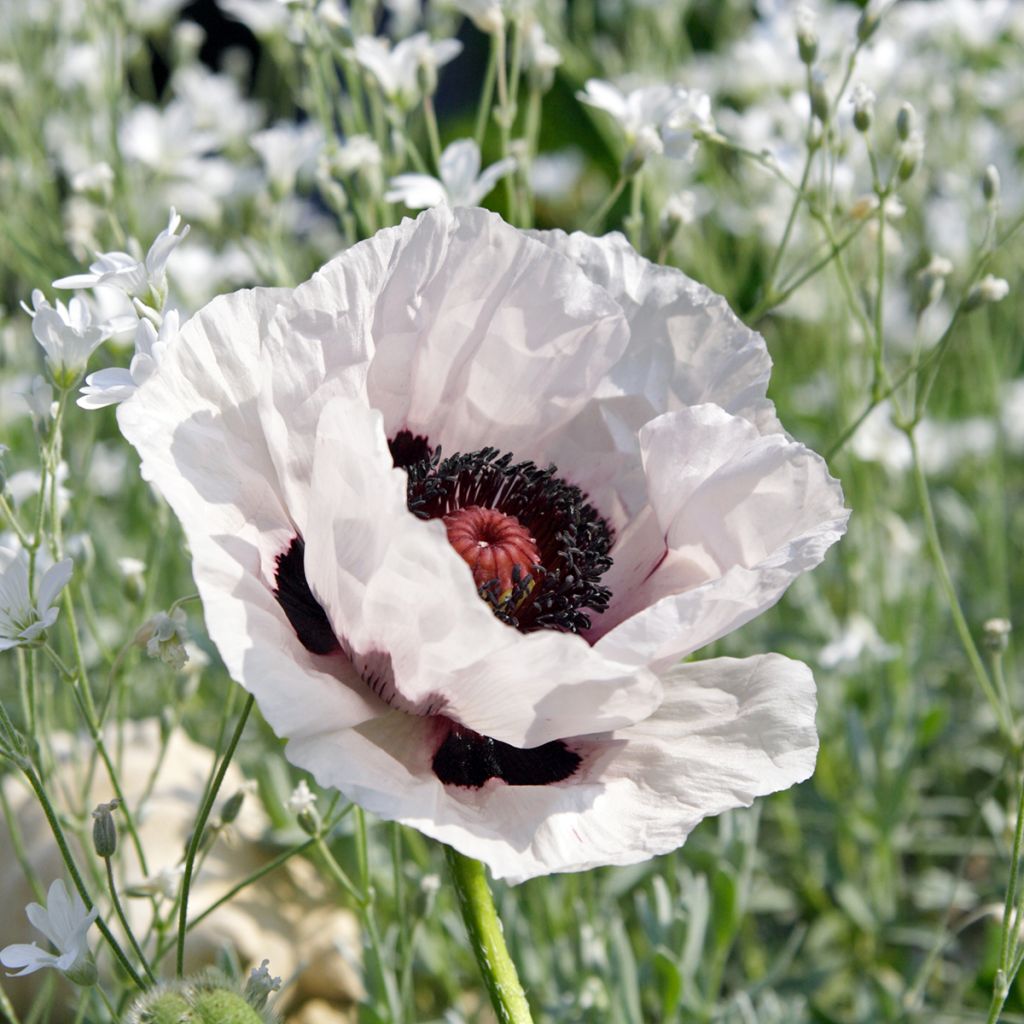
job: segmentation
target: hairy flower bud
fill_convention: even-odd
[[[116,850],[117,844],[117,829],[111,813],[120,805],[120,800],[115,799],[107,803],[102,803],[97,806],[92,813],[93,821],[93,843],[97,855],[104,859],[112,857]]]

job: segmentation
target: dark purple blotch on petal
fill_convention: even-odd
[[[296,535],[286,551],[278,556],[275,580],[275,596],[304,647],[312,653],[322,655],[338,653],[341,647],[324,610],[314,596],[307,582],[304,567],[304,541]]]
[[[469,788],[481,788],[490,778],[497,778],[512,786],[540,786],[562,781],[574,774],[583,759],[562,741],[555,740],[534,748],[519,748],[454,724],[434,756],[432,766],[435,774],[442,783]]]

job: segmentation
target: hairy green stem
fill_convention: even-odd
[[[483,865],[447,846],[446,853],[451,874],[458,896],[461,911],[475,956],[500,1024],[532,1024],[532,1018],[527,1000],[505,942],[502,925],[497,913]]]

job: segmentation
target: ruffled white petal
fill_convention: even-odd
[[[612,607],[596,622],[591,635],[600,650],[620,660],[663,666],[735,629],[773,604],[796,577],[821,562],[827,549],[844,534],[847,515],[840,488],[819,456],[782,434],[761,435],[753,424],[709,404],[661,416],[639,432],[652,513],[643,519],[640,530],[626,537],[612,551],[621,555],[607,577],[614,594]],[[660,544],[665,557],[654,561]]]
[[[479,597],[469,569],[448,542],[443,523],[419,521],[406,510],[405,473],[392,467],[379,413],[368,410],[360,402],[338,398],[327,404],[319,424],[311,490],[315,503],[306,532],[306,572],[311,587],[329,613],[337,633],[361,657],[386,653],[403,705],[424,714],[444,714],[481,733],[520,746],[534,746],[576,732],[606,730],[639,720],[657,707],[661,690],[655,677],[602,658],[580,637],[545,631],[525,635],[499,621]]]
[[[256,289],[216,299],[183,327],[176,344],[170,347],[158,371],[117,412],[122,431],[141,453],[143,475],[157,486],[181,520],[193,554],[194,577],[203,600],[208,630],[232,676],[257,696],[266,717],[284,734],[306,722],[308,706],[316,706],[326,718],[350,725],[380,712],[380,705],[343,658],[323,658],[306,652],[273,595],[277,557],[288,548],[297,531],[261,423],[258,398],[264,373],[271,372],[261,358],[260,340],[266,336],[268,322],[289,292]]]
[[[718,659],[680,666],[665,675],[666,698],[656,713],[637,726],[604,736],[579,737],[570,744],[586,756],[579,775],[549,786],[512,787],[493,779],[480,790],[443,786],[428,770],[435,740],[430,721],[395,711],[346,734],[322,735],[289,743],[288,758],[310,769],[323,786],[336,786],[378,815],[405,823],[486,862],[495,876],[514,883],[555,871],[578,871],[605,864],[631,864],[676,848],[703,818],[751,803],[754,798],[789,787],[812,774],[817,748],[813,678],[807,666],[775,654],[746,659]]]
[[[421,215],[395,259],[388,281],[380,294],[372,332],[376,346],[368,383],[370,403],[383,411],[389,437],[406,428],[451,452],[494,446],[526,458],[543,451],[547,437],[575,415],[625,349],[629,333],[618,304],[567,259],[551,257],[550,250],[505,224],[500,218],[483,210],[438,208]]]

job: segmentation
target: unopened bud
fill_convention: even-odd
[[[995,165],[989,164],[985,169],[982,176],[981,185],[984,198],[990,204],[998,202],[1000,194],[1000,175]]]
[[[945,280],[953,270],[953,266],[951,262],[943,257],[936,255],[930,261],[917,275],[915,290],[915,308],[918,316],[941,298],[945,285]]]
[[[797,10],[795,16],[798,50],[801,61],[808,66],[812,65],[816,59],[818,48],[818,41],[814,24],[815,19],[813,11],[802,4]]]
[[[880,16],[877,9],[877,4],[871,2],[864,9],[860,16],[857,26],[857,39],[862,44],[868,41],[877,29],[880,22]]]
[[[826,89],[826,80],[823,72],[817,70],[812,72],[809,93],[812,112],[823,124],[828,122],[830,115],[830,105]]]
[[[919,131],[913,131],[900,148],[897,175],[901,181],[906,181],[914,174],[920,163],[923,156],[925,142],[923,134]]]
[[[869,129],[872,122],[874,111],[875,95],[872,90],[862,83],[858,83],[854,88],[852,94],[852,101],[854,105],[853,123],[859,132],[865,132]]]
[[[965,311],[971,311],[983,305],[999,302],[1009,293],[1009,286],[1007,280],[987,275],[972,287],[964,304]]]
[[[117,845],[117,829],[111,813],[121,804],[119,800],[115,799],[107,803],[102,803],[97,806],[92,813],[93,821],[93,838],[94,848],[98,856],[104,859],[108,859],[114,855]]]
[[[909,139],[914,128],[916,117],[914,109],[910,103],[904,102],[901,106],[896,119],[896,127],[897,135],[901,142],[905,142]]]
[[[230,796],[223,804],[220,815],[221,824],[230,824],[236,820],[243,804],[247,790],[243,787]]]
[[[1009,635],[1012,629],[1012,623],[1006,618],[993,618],[986,621],[983,625],[983,638],[986,647],[994,653],[1002,653],[1007,649]]]

